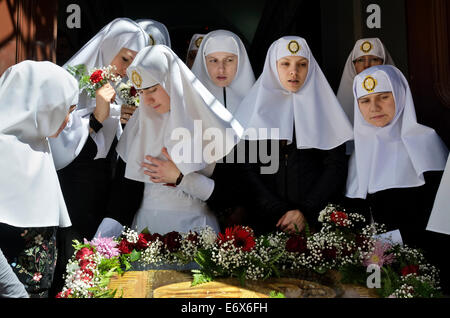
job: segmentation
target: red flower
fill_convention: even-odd
[[[76,254],[76,259],[79,260],[85,259],[89,256],[93,254],[94,254],[91,248],[83,247],[85,248],[81,248]]]
[[[198,233],[194,232],[191,232],[187,235],[186,240],[187,240],[191,242],[195,245],[196,245],[200,242],[199,241]]]
[[[287,252],[305,253],[307,250],[307,242],[305,237],[301,235],[292,235],[288,240],[285,247]]]
[[[138,235],[138,240],[137,245],[136,243],[138,249],[145,249],[148,247],[148,243],[152,241],[150,241],[151,237],[151,234],[146,234],[142,233]]]
[[[248,228],[240,226],[236,226],[232,228],[225,228],[225,234],[219,233],[218,239],[221,245],[222,244],[228,241],[234,240],[234,246],[243,250],[247,252],[253,249],[256,244],[252,230]]]
[[[409,274],[418,274],[419,270],[419,266],[417,265],[407,265],[401,269],[401,275],[404,276],[408,275]]]
[[[130,89],[130,95],[131,97],[135,97],[137,95],[137,91],[135,87],[131,86]]]
[[[157,233],[155,233],[151,235],[150,236],[148,240],[151,242],[156,242],[154,241],[158,240],[162,242],[164,242],[163,236]]]
[[[322,253],[323,257],[327,260],[332,260],[336,259],[337,255],[337,251],[336,247],[329,247],[331,248],[327,248],[323,250],[322,249]]]
[[[90,81],[95,84],[103,80],[103,72],[102,70],[98,70],[94,72],[90,77]]]
[[[331,221],[340,226],[345,226],[345,220],[349,219],[348,218],[348,216],[346,213],[338,211],[334,211],[331,215]]]
[[[119,251],[123,254],[130,254],[133,250],[135,246],[134,245],[134,244],[129,242],[125,239],[123,239],[120,243],[118,247]]]
[[[181,246],[181,239],[182,239],[181,235],[177,232],[173,231],[174,232],[167,233],[167,234],[163,236],[163,241],[166,247],[169,251],[170,252],[174,252],[178,251]]]
[[[70,289],[67,289],[67,290],[63,292],[59,292],[56,296],[56,298],[68,298],[72,293],[72,289],[68,288]]]

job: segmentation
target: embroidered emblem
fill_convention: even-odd
[[[375,89],[377,85],[377,80],[371,76],[368,76],[364,79],[363,84],[363,88],[369,92],[370,93],[372,93]]]
[[[132,74],[132,81],[138,89],[139,88],[140,88],[142,84],[142,78],[140,74],[136,71],[133,71]]]
[[[199,48],[203,40],[203,37],[199,37],[195,42],[196,47]]]
[[[290,41],[288,45],[288,49],[292,54],[296,54],[297,52],[301,50],[301,47],[297,41],[293,40],[291,41]]]
[[[156,44],[154,39],[151,34],[148,34],[150,39],[150,45],[152,46]]]
[[[373,48],[372,44],[368,41],[367,41],[363,43],[360,48],[364,53],[369,53]]]

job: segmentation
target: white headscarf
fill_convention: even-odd
[[[395,65],[393,60],[382,42],[377,38],[365,38],[357,41],[345,64],[340,84],[337,95],[339,101],[352,124],[354,121],[354,98],[352,89],[354,77],[357,75],[354,63],[355,60],[362,56],[371,55],[376,56],[382,59],[384,65]]]
[[[163,147],[166,147],[174,162],[184,175],[204,169],[209,164],[220,159],[230,152],[237,142],[237,138],[242,132],[242,127],[200,82],[183,62],[168,47],[161,45],[155,45],[141,50],[127,70],[128,75],[138,89],[148,88],[157,84],[161,85],[170,97],[170,112],[160,115],[153,108],[143,105],[137,109],[128,123],[117,147],[117,151],[127,164],[125,177],[138,181],[152,183],[144,173],[141,165],[146,155],[163,158],[161,151]],[[171,134],[178,128],[182,128],[190,132],[190,137],[185,140],[192,153],[191,161],[185,162],[175,159],[179,149],[173,149],[179,146],[179,141],[171,139]],[[217,152],[215,156],[205,156],[199,155],[193,150],[196,145],[201,147],[203,153],[210,154],[207,150],[214,146]],[[222,134],[221,140],[208,141],[206,136],[212,129]],[[194,120],[202,120],[200,128],[194,128]],[[181,150],[188,151],[188,147]]]
[[[252,128],[279,128],[279,136],[272,136],[268,138],[292,141],[295,126],[297,149],[315,148],[325,150],[330,150],[353,138],[352,128],[323,73],[313,56],[306,42],[302,37],[288,36],[275,41],[268,50],[263,72],[251,90],[242,102],[234,116],[242,123],[245,129]],[[294,93],[290,92],[283,87],[278,76],[277,61],[286,56],[302,56],[309,60],[308,73],[304,83],[300,90]],[[246,139],[255,139],[254,135],[245,135]]]
[[[429,221],[428,220],[427,230],[445,234],[450,235],[450,170],[450,157],[449,157],[444,173],[442,177],[441,181],[435,200],[434,204]]]
[[[192,67],[192,71],[197,77],[220,102],[224,105],[224,89],[215,85],[211,79],[206,66],[206,56],[216,52],[227,52],[238,56],[238,67],[234,78],[230,85],[225,88],[226,96],[226,108],[232,113],[234,113],[242,100],[254,84],[255,78],[245,47],[239,37],[230,31],[218,30],[209,33],[205,36],[199,48],[196,58]]]
[[[427,171],[443,170],[448,156],[448,149],[433,129],[417,123],[413,100],[407,80],[399,70],[393,66],[387,65],[370,67],[355,77],[353,89],[354,93],[355,124],[354,128],[355,144],[355,151],[349,162],[349,172],[347,182],[347,196],[353,198],[366,198],[367,193],[374,193],[385,189],[415,187],[425,184],[423,173]],[[365,95],[381,92],[392,92],[395,100],[396,109],[394,118],[389,124],[383,127],[377,127],[366,122],[359,110],[357,99]]]
[[[138,51],[148,45],[149,41],[149,36],[138,24],[131,20],[126,18],[117,18],[104,27],[67,62],[63,67],[74,66],[84,64],[89,72],[94,68],[101,68],[109,65],[122,48]],[[81,151],[89,135],[89,115],[94,111],[96,103],[95,98],[90,98],[86,92],[82,92],[79,97],[79,101],[76,112],[72,116],[67,128],[62,132],[58,138],[50,141],[56,167],[58,170],[64,168],[74,160]],[[95,143],[102,144],[103,151],[96,156],[96,159],[106,157],[115,136],[120,137],[122,130],[120,123],[120,112],[113,112],[113,106],[111,106],[111,113],[109,118],[103,122],[102,133],[96,135]]]
[[[0,222],[19,227],[42,227],[57,226],[66,227],[71,225],[50,151],[47,137],[56,133],[67,115],[71,105],[77,104],[79,91],[77,81],[65,70],[51,62],[44,62],[25,61],[9,68],[0,79],[0,169],[1,173],[0,184]]]
[[[150,19],[140,19],[135,21],[145,30],[145,32],[149,35],[150,39],[150,45],[154,45],[159,44],[165,45],[171,48],[171,44],[169,32],[165,25],[157,21]]]

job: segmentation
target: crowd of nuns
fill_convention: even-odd
[[[319,214],[327,204],[333,203],[366,216],[367,221],[385,224],[388,230],[399,230],[404,244],[423,249],[430,260],[441,268],[442,283],[446,283],[444,257],[450,233],[450,172],[447,147],[433,129],[417,123],[414,104],[408,83],[379,38],[359,39],[346,62],[337,96],[330,86],[305,39],[297,36],[285,36],[273,42],[268,50],[262,74],[256,79],[241,38],[229,31],[219,30],[193,36],[186,58],[181,60],[172,50],[168,29],[157,21],[119,18],[108,24],[61,67],[49,62],[24,61],[7,69],[0,80],[0,297],[52,297],[62,289],[66,264],[73,254],[72,241],[119,235],[124,226],[140,231],[147,227],[151,233],[186,232],[208,226],[218,232],[229,226],[240,224],[252,227],[256,234],[303,231],[307,223],[312,232],[320,229]],[[139,95],[140,107],[124,106],[111,82],[98,89],[94,99],[79,90],[78,81],[65,69],[81,64],[90,69],[115,66],[116,75],[131,80]],[[183,147],[213,147],[215,151],[190,161],[173,157],[180,144],[173,131],[186,131]],[[213,128],[216,138],[204,138]]]

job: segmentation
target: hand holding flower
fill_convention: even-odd
[[[107,83],[96,91],[96,107],[94,111],[94,115],[99,122],[101,123],[106,120],[109,116],[110,110],[110,103],[115,102],[116,93],[114,89],[110,83]]]

